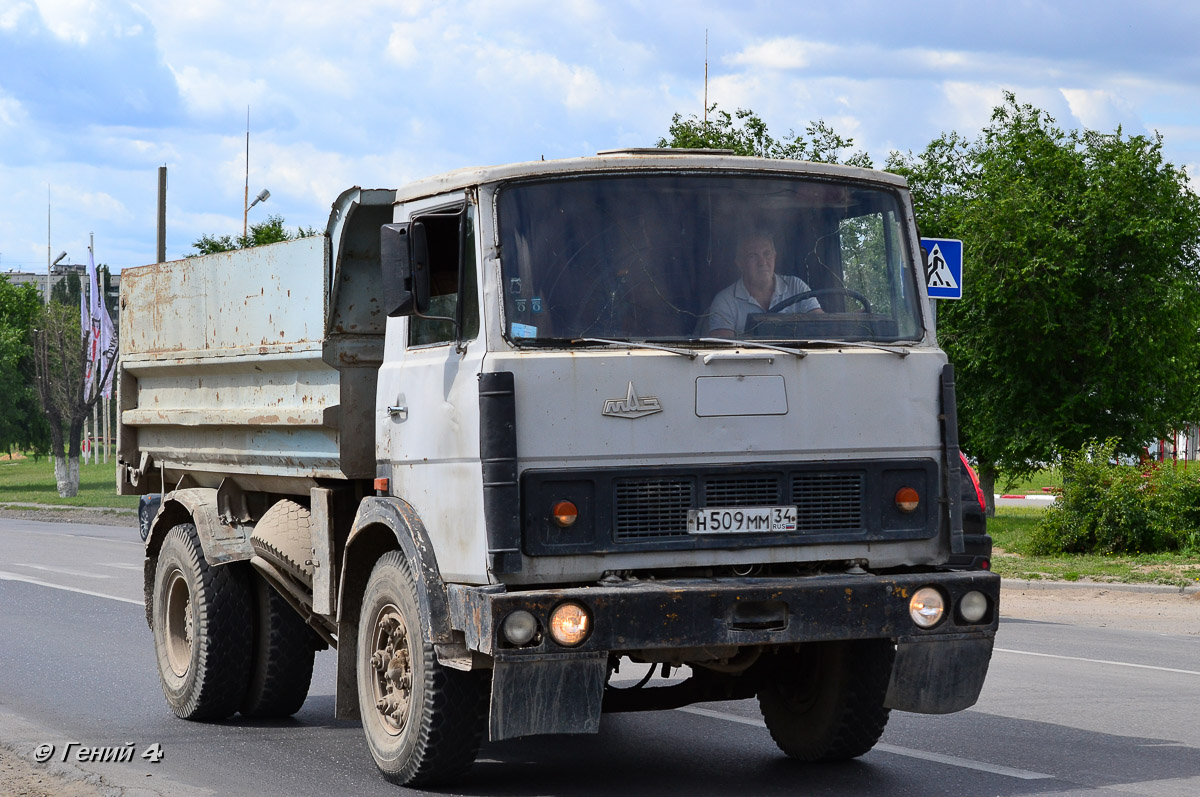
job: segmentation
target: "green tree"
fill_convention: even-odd
[[[86,369],[87,343],[81,333],[79,308],[52,301],[43,307],[32,337],[34,373],[38,399],[49,429],[50,452],[54,459],[56,480],[60,497],[71,497],[77,494],[79,482],[79,461],[84,424],[101,394],[97,389],[90,398],[85,398],[84,376]],[[98,384],[103,384],[107,376],[107,370],[99,374]],[[115,365],[115,357],[108,367]]]
[[[65,305],[78,307],[80,303],[80,294],[82,290],[82,280],[80,274],[74,271],[70,271],[61,279],[53,285],[51,292],[51,299]]]
[[[207,234],[196,240],[192,245],[199,255],[203,255],[253,247],[317,235],[318,231],[311,227],[297,227],[294,234],[286,228],[284,218],[278,215],[269,215],[267,219],[250,225],[247,235],[235,238],[229,235],[215,236]]]
[[[693,115],[685,119],[678,113],[674,114],[666,137],[660,139],[656,146],[663,148],[689,148],[730,149],[737,155],[845,164],[870,168],[873,162],[865,152],[855,152],[842,159],[842,151],[853,146],[853,140],[837,134],[823,119],[806,126],[807,139],[791,131],[780,141],[769,135],[766,123],[752,111],[739,108],[733,115],[720,109],[715,103],[708,107],[709,116],[707,122]]]
[[[9,452],[18,449],[46,450],[48,438],[48,428],[39,411],[32,378],[33,364],[30,336],[41,311],[41,303],[37,289],[31,284],[20,286],[12,285],[5,276],[0,276],[0,395],[5,396],[0,406],[0,451]]]
[[[1200,416],[1200,200],[1190,188],[1185,172],[1164,160],[1161,137],[1060,129],[1047,113],[1008,95],[978,139],[969,143],[955,133],[942,135],[918,155],[893,153],[887,167],[909,178],[922,234],[963,239],[966,276],[962,300],[938,303],[939,340],[956,366],[963,447],[977,458],[989,503],[999,469],[1018,476],[1092,440],[1114,438],[1123,453],[1133,453],[1147,440]]]

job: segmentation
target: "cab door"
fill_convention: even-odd
[[[427,528],[444,579],[486,582],[486,544],[482,521],[482,481],[478,435],[478,379],[486,346],[480,336],[480,304],[474,206],[465,200],[412,211],[410,225],[422,225],[429,252],[431,300],[426,314],[388,319],[387,342],[378,382],[377,475],[389,478],[389,492],[412,505]]]

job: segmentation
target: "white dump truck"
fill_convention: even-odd
[[[377,768],[397,783],[443,783],[469,768],[483,739],[597,731],[603,714],[757,696],[767,728],[784,754],[809,761],[847,760],[873,748],[892,710],[945,714],[973,705],[984,682],[998,621],[999,577],[977,566],[962,532],[953,371],[933,334],[911,201],[902,178],[859,168],[739,157],[716,151],[626,150],[591,157],[456,171],[395,190],[349,189],[336,200],[324,234],[267,246],[125,270],[121,279],[118,489],[123,494],[163,495],[146,538],[145,598],[163,689],[172,710],[184,719],[291,715],[307,697],[316,648],[337,649],[336,715],[360,719]],[[664,685],[620,686],[648,666],[670,674]]]

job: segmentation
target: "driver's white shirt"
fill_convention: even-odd
[[[736,282],[717,293],[706,314],[708,334],[719,329],[728,329],[738,333],[744,332],[748,316],[765,312],[770,309],[762,307],[745,286],[743,280],[739,278]],[[810,290],[809,286],[797,276],[776,274],[774,291],[769,306],[774,306],[785,299]],[[782,309],[780,313],[801,313],[820,309],[820,304],[814,296]]]

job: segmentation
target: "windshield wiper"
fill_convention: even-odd
[[[619,347],[629,347],[666,352],[694,359],[698,356],[697,352],[689,350],[630,340],[618,340],[588,337],[570,340],[571,343],[596,343]]]
[[[886,346],[881,344],[867,342],[853,341],[844,341],[820,339],[808,339],[804,340],[797,340],[796,343],[802,345],[825,345],[833,347],[850,347],[874,349],[894,354],[902,358],[907,357],[910,353],[909,349],[903,348]]]
[[[808,355],[806,352],[796,349],[755,341],[749,341],[730,338],[721,338],[706,337],[698,338],[699,342],[710,343],[716,343],[753,348],[763,349],[792,355],[798,358],[803,358]]]

